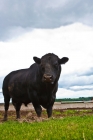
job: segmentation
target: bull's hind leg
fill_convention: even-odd
[[[20,119],[20,110],[22,103],[16,102],[15,103],[12,99],[12,102],[16,110],[16,119]]]
[[[8,111],[10,99],[10,96],[4,96],[4,109],[5,107],[4,119],[2,120],[6,121],[8,116]]]
[[[22,103],[17,103],[16,106],[16,119],[20,119],[20,110]]]

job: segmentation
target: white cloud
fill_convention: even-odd
[[[4,42],[0,42],[0,77],[3,77],[10,72],[17,69],[27,68],[34,62],[33,60],[33,56],[37,56],[40,57],[45,54],[51,52],[49,53],[54,53],[58,55],[60,58],[65,57],[63,56],[69,57],[69,61],[64,65],[62,67],[62,71],[59,83],[63,85],[66,84],[70,86],[76,86],[81,82],[85,87],[85,81],[87,87],[87,84],[92,84],[92,79],[93,76],[87,77],[87,69],[88,70],[90,70],[93,64],[93,30],[92,26],[91,28],[82,24],[78,23],[76,23],[68,26],[52,29],[27,29],[27,31],[21,28],[22,34],[19,33],[17,29],[13,29],[10,31],[12,36],[10,40]],[[81,95],[82,96],[88,96],[93,92],[91,91],[85,91],[77,92],[70,90],[65,89],[66,91],[62,93],[62,97],[67,97],[69,91],[69,96],[73,97]],[[16,35],[16,30],[17,30],[18,36],[13,34],[15,33]],[[86,75],[82,76],[82,73],[85,73]],[[57,96],[58,98],[58,94],[57,92]],[[72,84],[76,83],[75,84],[75,85]]]
[[[93,41],[92,36],[93,38],[93,29],[85,26],[81,24],[74,24],[69,26],[63,27],[63,26],[59,28],[53,29],[35,29],[29,32],[27,32],[17,38],[14,38],[14,35],[12,39],[6,42],[0,42],[0,55],[1,59],[0,60],[3,67],[1,67],[2,70],[6,70],[6,68],[10,70],[10,69],[15,68],[28,67],[32,64],[33,60],[33,56],[35,55],[39,57],[40,57],[44,54],[50,52],[56,53],[60,58],[64,56],[66,56],[70,58],[70,60],[67,64],[63,66],[63,73],[66,74],[72,72],[78,73],[78,71],[83,70],[92,66],[93,58],[93,51],[92,47]]]
[[[12,39],[7,42],[0,42],[0,57],[1,57],[0,61],[2,61],[2,70],[4,66],[6,70],[6,64],[7,64],[8,67],[7,68],[11,69],[11,67],[18,68],[25,67],[29,66],[33,61],[33,56],[35,55],[40,57],[44,54],[50,52],[56,53],[59,57],[67,56],[71,59],[70,60],[64,67],[63,65],[63,71],[64,75],[65,73],[81,71],[88,68],[88,67],[92,66],[93,56],[92,50],[93,38],[92,40],[93,34],[93,29],[85,26],[81,24],[72,24],[74,25],[67,26],[54,29],[36,29],[29,32],[25,33],[17,38]],[[3,65],[4,61],[6,63]]]
[[[93,91],[92,90],[88,90],[74,91],[61,88],[59,88],[57,94],[57,98],[72,98],[85,97],[93,97]]]

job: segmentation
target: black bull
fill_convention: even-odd
[[[47,111],[48,117],[51,117],[52,113],[52,108],[56,97],[56,93],[58,88],[58,81],[60,76],[61,70],[61,64],[65,64],[68,60],[68,58],[66,57],[64,57],[61,59],[56,55],[52,53],[50,53],[41,57],[41,59],[36,57],[33,57],[35,63],[30,66],[30,68],[26,69],[17,70],[10,73],[4,78],[2,90],[3,90],[5,111],[4,118],[4,120],[7,120],[7,113],[9,106],[10,98],[12,98],[12,102],[16,110],[16,118],[20,118],[20,108],[23,102],[27,107],[27,104],[32,102],[33,105],[38,117],[42,116],[41,115],[42,110],[41,106],[45,108]]]

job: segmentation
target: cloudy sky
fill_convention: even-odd
[[[9,72],[18,69],[26,68],[30,66],[33,62],[33,56],[37,56],[40,57],[48,52],[57,54],[61,58],[65,56],[69,58],[69,62],[62,66],[62,71],[61,76],[59,82],[59,88],[57,94],[57,98],[67,98],[84,97],[93,96],[92,92],[93,90],[93,2],[90,0],[76,0],[78,1],[72,0],[49,0],[45,1],[41,0],[19,0],[21,1],[16,0],[10,1],[12,0],[0,0],[0,91],[1,91],[3,79]],[[0,97],[2,101],[2,96],[0,93]]]

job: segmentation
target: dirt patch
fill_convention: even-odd
[[[36,113],[33,109],[32,111],[28,110],[21,110],[20,113],[21,119],[17,119],[17,121],[21,122],[19,123],[24,122],[31,122],[29,123],[34,122],[38,122],[50,120],[49,119],[47,116],[46,110],[43,110],[42,112],[42,116],[41,117],[37,117]],[[15,121],[16,121],[16,112],[13,110],[9,110],[8,113],[8,120]],[[57,118],[62,118],[62,114],[60,113],[59,112],[58,114],[59,110],[55,110],[54,109],[53,114],[52,119]],[[4,111],[0,111],[0,122],[3,122]],[[57,112],[57,115],[56,113],[55,113],[54,112]]]
[[[21,119],[16,120],[16,112],[14,111],[8,111],[8,120],[15,121],[19,121],[20,123],[25,122],[30,122],[28,123],[37,122],[47,121],[50,119],[47,117],[47,114],[45,110],[42,111],[42,115],[39,119],[37,116],[35,111],[34,110],[30,111],[21,110],[20,116],[21,114]],[[64,110],[58,109],[54,109],[56,110],[53,110],[52,118],[49,118],[52,119],[61,118],[61,119],[68,116],[79,116],[92,115],[93,114],[92,111],[85,112],[81,111],[78,111],[71,113],[66,110],[62,111]],[[4,122],[3,121],[4,111],[0,111],[0,123]]]
[[[34,109],[32,105],[31,104],[27,106],[29,107],[25,107],[24,105],[22,105],[20,113],[21,117],[22,118],[17,120],[18,121],[21,123],[24,122],[30,122],[28,123],[37,122],[45,121],[49,120],[47,116],[47,113],[45,109],[43,107],[42,110],[43,108],[42,112],[42,116],[39,118],[38,118]],[[69,116],[79,116],[92,115],[93,113],[93,111],[91,110],[64,110],[59,108],[59,106],[57,109],[57,106],[54,108],[53,109],[52,119],[61,118],[63,118]],[[16,121],[16,114],[15,110],[12,104],[11,104],[9,108],[8,115],[8,120]],[[4,112],[4,105],[0,105],[0,123],[4,122],[1,120],[3,120]]]

